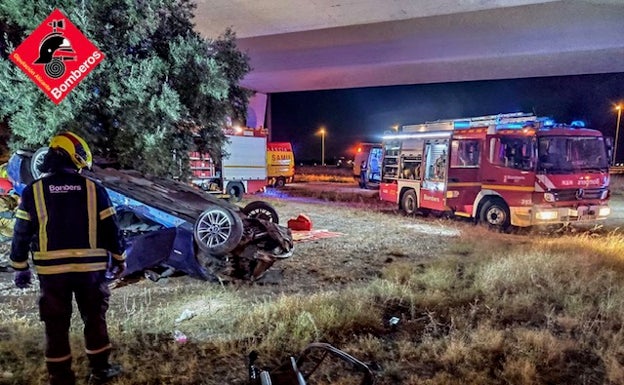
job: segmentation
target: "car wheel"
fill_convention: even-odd
[[[490,227],[504,231],[510,227],[510,212],[508,207],[504,201],[500,199],[491,199],[485,202],[481,210],[480,217],[481,221]]]
[[[269,204],[263,201],[254,201],[246,205],[243,209],[242,207],[242,212],[251,218],[256,218],[266,220],[275,223],[279,223],[279,218],[277,213],[275,209]]]
[[[406,215],[414,215],[417,210],[417,200],[416,196],[415,191],[410,189],[403,194],[401,201],[401,207]]]
[[[215,255],[224,255],[236,247],[239,243],[242,237],[243,231],[243,226],[241,218],[231,210],[215,205],[205,210],[199,217],[195,223],[194,228],[194,238],[198,246],[203,251]]]
[[[32,175],[35,180],[41,177],[42,173],[39,168],[43,163],[45,157],[48,152],[49,147],[42,147],[37,150],[33,155],[31,159],[30,166],[30,170]]]

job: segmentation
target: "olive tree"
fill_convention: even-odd
[[[222,131],[227,117],[243,122],[251,92],[239,86],[239,82],[250,70],[248,57],[237,49],[235,33],[229,29],[213,39],[206,39],[194,31],[192,22],[195,5],[189,0],[104,0],[96,1],[4,0],[0,4],[0,125],[9,128],[11,148],[36,148],[46,144],[50,137],[59,131],[71,130],[86,137],[96,155],[117,162],[122,166],[157,175],[188,175],[188,151],[197,146],[215,156],[219,156],[224,138]],[[8,59],[10,53],[56,8],[60,9],[106,56],[102,63],[83,79],[59,105],[55,105],[21,70]]]

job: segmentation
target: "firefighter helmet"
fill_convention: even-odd
[[[49,146],[52,149],[60,149],[67,153],[72,161],[79,170],[86,167],[86,168],[90,169],[92,164],[92,154],[90,149],[86,142],[79,136],[71,132],[67,131],[58,134],[51,139]]]

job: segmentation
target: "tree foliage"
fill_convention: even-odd
[[[191,0],[103,0],[97,1],[3,0],[0,4],[0,119],[11,130],[11,148],[36,148],[47,143],[50,137],[61,130],[73,130],[87,139],[96,155],[116,160],[122,166],[157,175],[180,175],[180,165],[187,176],[188,151],[197,144],[214,156],[219,156],[224,138],[222,130],[228,117],[243,122],[251,92],[239,86],[239,82],[250,70],[247,56],[237,49],[235,33],[229,29],[216,38],[207,40],[193,30],[192,18],[195,5]],[[55,8],[60,9],[106,56],[103,62],[93,71],[57,106],[16,66],[8,59],[9,55]],[[182,162],[172,162],[174,156]]]

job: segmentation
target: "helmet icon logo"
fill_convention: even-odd
[[[38,57],[32,64],[44,65],[45,74],[52,79],[58,79],[64,75],[66,69],[64,61],[76,60],[76,53],[73,49],[69,40],[59,30],[65,30],[65,23],[63,19],[55,20],[46,24],[52,28],[52,32],[46,35],[41,41],[39,45],[39,53]]]
[[[10,60],[16,65],[57,105],[92,71],[101,63],[105,56],[59,9],[54,9],[9,56]]]

